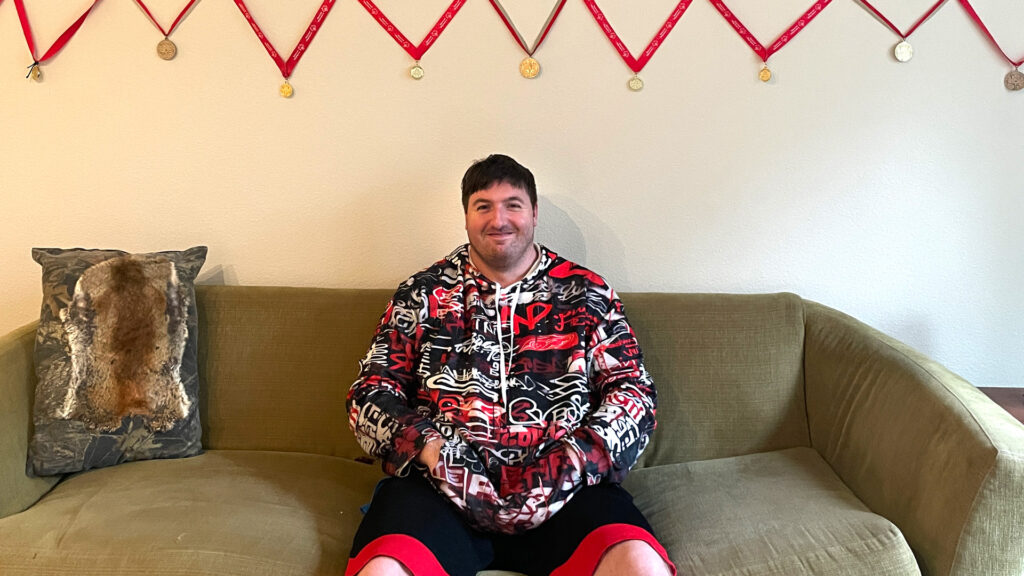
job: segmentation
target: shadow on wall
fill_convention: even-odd
[[[568,213],[557,206],[548,198],[544,196],[538,196],[538,224],[535,235],[536,241],[541,243],[563,256],[582,264],[587,261],[587,252],[585,240],[582,232],[573,219]]]
[[[207,285],[238,285],[238,277],[233,265],[226,266],[220,265],[216,265],[207,270],[201,272],[196,279],[196,284]]]
[[[890,334],[902,342],[910,343],[914,349],[932,358],[937,357],[937,352],[933,326],[925,314],[909,314],[898,318],[892,318],[888,325],[881,329],[885,333]]]
[[[565,196],[538,196],[538,224],[535,239],[562,256],[587,267],[606,278],[618,292],[633,290],[629,277],[625,247],[614,230],[598,215]]]

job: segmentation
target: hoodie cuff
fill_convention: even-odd
[[[394,476],[408,476],[410,466],[416,459],[427,443],[435,439],[444,439],[429,419],[424,419],[415,424],[408,426],[399,433],[394,435],[392,441],[392,449],[382,463],[383,470],[386,474]]]
[[[581,475],[587,485],[594,485],[606,480],[614,482],[621,481],[622,478],[616,478],[613,469],[613,463],[603,440],[592,427],[584,426],[575,431],[568,440],[568,444],[576,451],[576,455],[582,463]]]

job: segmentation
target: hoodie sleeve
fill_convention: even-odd
[[[622,481],[647,446],[655,426],[656,392],[653,381],[644,367],[640,347],[625,315],[621,301],[613,290],[609,289],[607,309],[601,314],[588,342],[587,361],[592,388],[600,399],[600,403],[583,426],[576,430],[566,442],[584,464],[583,474],[588,486],[605,481],[617,483]]]
[[[370,455],[381,459],[383,471],[390,475],[406,475],[410,464],[431,439],[443,439],[429,419],[412,408],[412,401],[416,394],[417,380],[414,365],[422,329],[420,322],[420,307],[412,292],[400,289],[387,307],[376,330],[368,353],[360,363],[360,373],[348,392],[346,403],[350,426],[360,446]]]

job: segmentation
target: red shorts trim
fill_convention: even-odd
[[[355,558],[350,558],[345,571],[345,576],[354,576],[361,570],[374,558],[380,556],[385,556],[395,559],[407,569],[417,576],[449,576],[430,550],[418,540],[410,536],[402,534],[387,534],[372,541],[363,548]]]
[[[665,549],[650,532],[640,527],[629,524],[616,523],[602,526],[589,533],[580,544],[567,561],[552,572],[550,576],[575,576],[592,575],[596,569],[600,561],[609,548],[619,543],[630,540],[640,540],[651,546],[669,566],[672,574],[676,576],[676,568],[669,558]]]

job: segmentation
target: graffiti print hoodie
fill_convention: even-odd
[[[538,258],[524,279],[504,287],[484,277],[471,262],[468,244],[402,283],[385,311],[347,398],[350,425],[364,451],[381,459],[387,475],[406,475],[414,466],[462,511],[471,526],[489,532],[517,533],[537,526],[560,509],[582,485],[622,481],[647,444],[655,425],[656,392],[642,361],[642,355],[615,291],[598,275],[537,244]],[[426,443],[437,438],[444,440],[438,465],[429,472],[415,460]]]

